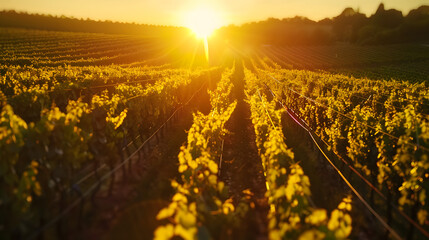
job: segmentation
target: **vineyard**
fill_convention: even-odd
[[[0,186],[0,239],[318,239],[429,239],[429,67],[429,48],[422,44],[402,44],[370,47],[349,45],[288,47],[265,45],[253,50],[223,47],[212,55],[205,55],[200,41],[184,37],[174,42],[151,37],[94,33],[78,33],[8,28],[0,28]]]

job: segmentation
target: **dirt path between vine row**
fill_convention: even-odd
[[[233,77],[234,88],[233,93],[238,102],[235,110],[232,114],[230,119],[226,124],[226,129],[231,132],[227,136],[224,141],[223,161],[221,167],[221,178],[229,188],[235,203],[245,196],[243,190],[249,189],[253,194],[250,200],[251,207],[239,232],[233,234],[234,238],[239,239],[267,239],[267,222],[268,204],[265,195],[266,189],[262,163],[258,153],[255,141],[255,134],[251,120],[250,109],[249,105],[245,101],[243,71],[241,64],[237,64],[236,71]]]

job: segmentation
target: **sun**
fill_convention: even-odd
[[[184,15],[185,21],[184,26],[191,29],[198,38],[206,38],[210,36],[214,30],[222,26],[222,20],[220,14],[212,8],[207,6],[202,6],[195,8],[186,12],[185,17]]]

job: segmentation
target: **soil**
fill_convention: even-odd
[[[236,203],[246,196],[243,191],[248,189],[252,193],[249,200],[250,210],[245,218],[246,222],[242,223],[242,228],[239,233],[233,233],[237,238],[246,239],[267,239],[267,223],[268,203],[265,194],[266,190],[265,179],[261,160],[259,156],[255,141],[255,134],[251,119],[249,104],[245,102],[243,70],[238,64],[233,78],[234,90],[234,95],[237,100],[237,105],[229,120],[226,124],[226,129],[231,133],[224,139],[224,152],[221,173],[221,178],[229,188],[231,195]]]

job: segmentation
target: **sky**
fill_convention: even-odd
[[[270,17],[280,18],[293,17],[297,15],[307,17],[313,20],[318,20],[328,17],[332,17],[340,14],[345,7],[359,8],[360,12],[364,13],[368,15],[374,13],[380,2],[375,0],[0,0],[0,9],[23,11],[31,13],[40,13],[80,18],[88,18],[96,20],[109,20],[125,22],[132,22],[149,24],[183,26],[185,23],[186,15],[194,8],[208,8],[213,9],[219,17],[221,25],[238,24],[253,21],[265,20]],[[422,5],[429,5],[429,0],[385,0],[382,1],[387,9],[394,8],[402,11],[405,16],[412,9]]]

